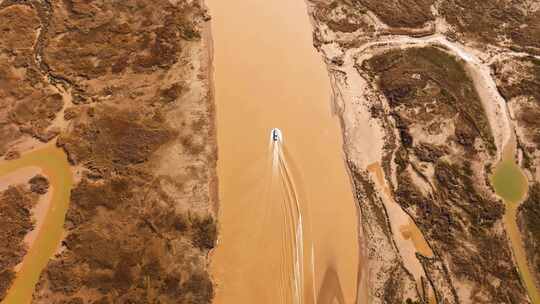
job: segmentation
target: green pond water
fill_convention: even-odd
[[[492,179],[492,183],[498,195],[502,197],[505,201],[510,202],[517,203],[523,200],[527,192],[527,180],[520,168],[513,159],[505,159],[497,166]]]
[[[522,280],[533,304],[540,304],[540,294],[537,287],[529,266],[526,253],[517,221],[517,213],[520,203],[525,199],[528,189],[528,180],[515,160],[513,152],[515,149],[515,142],[506,149],[503,159],[497,166],[491,178],[491,182],[497,194],[504,199],[506,206],[506,211],[503,219],[506,232],[510,241],[515,260]]]

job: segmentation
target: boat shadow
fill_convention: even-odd
[[[317,304],[332,304],[336,303],[341,304],[345,304],[345,301],[339,277],[336,271],[333,267],[328,267],[325,272],[321,286],[318,293],[317,300]]]

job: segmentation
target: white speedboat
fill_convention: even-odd
[[[283,140],[283,136],[281,130],[277,128],[273,128],[271,131],[271,138],[273,142],[282,142]]]

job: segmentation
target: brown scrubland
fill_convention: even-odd
[[[6,293],[15,277],[14,267],[21,262],[27,250],[26,246],[23,242],[25,235],[32,229],[34,224],[32,219],[30,210],[37,202],[38,196],[30,191],[29,186],[17,185],[0,192],[0,272],[0,298],[4,298]]]
[[[12,5],[4,0],[0,6],[0,30],[2,34],[0,38],[0,155],[6,154],[10,148],[10,144],[27,134],[43,141],[47,141],[57,134],[56,130],[50,128],[52,122],[63,106],[62,96],[58,94],[52,85],[46,81],[39,63],[35,59],[35,46],[39,33],[40,20],[37,11],[26,5]]]
[[[511,259],[511,250],[499,228],[504,210],[502,202],[493,198],[489,185],[485,183],[485,164],[490,165],[490,157],[495,146],[481,102],[467,73],[457,60],[442,50],[429,48],[412,48],[402,51],[390,51],[367,60],[365,69],[378,78],[377,84],[388,102],[393,123],[399,134],[400,142],[394,156],[396,183],[394,194],[398,203],[411,216],[430,243],[434,252],[448,263],[448,271],[455,281],[468,285],[479,299],[486,298],[493,302],[503,301],[508,298],[522,300],[524,291]],[[486,280],[488,276],[497,280]],[[391,168],[391,164],[387,164],[386,168]]]
[[[473,2],[465,0],[450,0],[441,2],[440,11],[448,23],[455,27],[455,34],[465,40],[473,40],[479,45],[487,43],[505,46],[519,50],[529,51],[534,54],[538,55],[540,50],[540,12],[531,8],[536,1],[520,1],[492,0],[477,2]]]
[[[0,2],[0,122],[0,155],[7,159],[21,156],[26,150],[24,142],[33,142],[34,147],[53,140],[65,150],[76,178],[65,223],[66,234],[58,252],[44,270],[34,293],[33,303],[210,303],[213,296],[213,284],[207,271],[208,253],[214,246],[217,238],[215,214],[217,207],[215,172],[216,152],[213,102],[210,92],[209,70],[210,56],[204,35],[204,26],[209,17],[201,1],[134,0],[122,1],[101,0],[97,1],[9,1]],[[3,193],[2,203],[10,203],[11,216],[20,216],[21,227],[15,231],[6,224],[1,227],[6,235],[12,235],[8,246],[2,246],[2,294],[9,288],[14,275],[13,268],[24,256],[22,238],[32,227],[28,211],[30,203],[20,188],[11,188]],[[32,192],[45,192],[49,185],[41,176],[31,180]],[[20,204],[14,205],[16,195],[20,196]]]
[[[523,166],[529,174],[530,184],[528,197],[520,207],[518,214],[518,222],[522,231],[530,265],[534,268],[537,282],[540,282],[540,173],[538,169],[540,165],[540,59],[532,56],[525,56],[518,58],[506,58],[496,61],[493,65],[498,87],[508,103],[509,110],[513,117],[519,146],[523,160]]]
[[[540,114],[538,43],[539,32],[538,1],[520,1],[490,0],[479,2],[454,0],[432,1],[395,0],[386,2],[366,0],[311,0],[309,8],[314,27],[315,46],[322,54],[327,64],[334,91],[334,104],[342,124],[347,162],[354,186],[365,242],[366,262],[359,275],[367,280],[367,292],[358,296],[363,300],[368,298],[374,303],[529,303],[529,298],[517,268],[503,221],[505,206],[492,187],[490,177],[503,152],[505,140],[514,132],[518,140],[517,159],[532,185],[527,198],[520,208],[518,218],[530,264],[539,275],[539,213],[538,182]],[[416,256],[422,267],[421,280],[411,281],[414,273],[397,240],[399,232],[391,229],[391,205],[397,203],[405,217],[410,218],[418,228],[434,255],[430,257],[417,251]],[[372,167],[381,165],[384,180],[380,182]]]
[[[530,303],[518,271],[502,219],[506,208],[488,180],[501,157],[504,140],[513,135],[517,138],[516,158],[529,180],[530,190],[517,215],[530,266],[540,283],[540,148],[540,11],[537,1],[469,0],[308,0],[314,28],[314,44],[326,61],[334,91],[334,105],[343,127],[346,159],[359,211],[365,259],[359,278],[368,282],[358,297],[376,303]],[[204,24],[210,19],[202,0],[94,0],[4,0],[0,4],[0,157],[3,161],[23,157],[25,152],[53,141],[65,151],[76,179],[65,221],[65,237],[40,278],[33,295],[33,303],[169,303],[198,304],[211,303],[215,288],[208,271],[208,255],[217,241],[216,142],[210,76],[211,57]],[[46,178],[38,175],[24,185],[12,185],[0,193],[0,249],[0,301],[4,297],[27,250],[23,239],[34,228],[30,209],[50,187]],[[414,274],[409,260],[404,259],[390,220],[390,205],[396,203],[402,215],[416,225],[433,255],[415,253],[422,270]],[[381,166],[382,180],[369,168]]]
[[[408,28],[415,28],[422,27],[425,23],[434,19],[433,14],[430,9],[435,1],[433,0],[396,0],[380,2],[371,0],[358,0],[358,9],[366,9],[372,12],[383,22],[389,26],[397,28],[401,27]]]

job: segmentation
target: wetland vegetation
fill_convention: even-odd
[[[9,290],[4,304],[38,303],[209,303],[213,296],[213,285],[207,272],[207,255],[217,239],[215,180],[216,163],[213,114],[209,77],[209,55],[201,33],[208,16],[201,1],[147,1],[143,0],[115,1],[0,1],[1,31],[6,34],[0,37],[0,144],[1,168],[15,165],[45,167],[44,177],[32,178],[28,191],[33,195],[46,192],[50,185],[53,193],[50,222],[43,243],[38,237],[26,255],[31,259],[24,262],[16,276],[22,278],[31,270],[22,289],[18,283],[10,284],[14,265],[25,253],[17,248],[5,252],[14,258],[2,268],[2,289]],[[47,160],[34,159],[35,163],[26,162],[43,146],[42,142],[59,145],[55,150],[65,162],[53,168],[46,167]],[[54,174],[73,180],[75,184],[59,182]],[[26,223],[16,235],[20,236],[31,227]],[[19,208],[23,215],[28,213],[26,205]],[[32,252],[41,252],[38,259]]]

